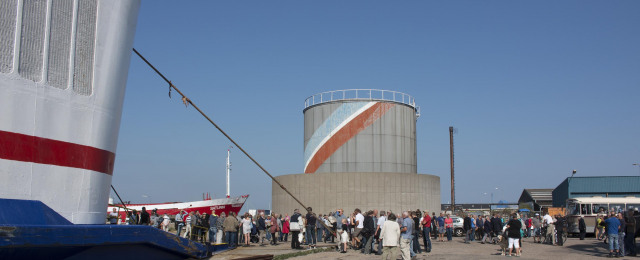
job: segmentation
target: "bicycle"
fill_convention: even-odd
[[[542,227],[541,229],[541,233],[544,238],[543,244],[552,244],[551,237],[551,236],[547,234],[547,227]],[[562,240],[563,244],[566,243],[566,242],[568,238],[567,232],[563,232],[562,236]],[[555,239],[555,241],[558,241],[557,230],[554,229],[553,235]]]

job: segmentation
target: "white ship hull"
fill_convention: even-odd
[[[127,77],[140,0],[108,1],[104,0],[36,1],[2,1],[1,13],[3,25],[0,29],[0,158],[0,198],[40,200],[75,224],[96,224],[104,222],[113,170]]]

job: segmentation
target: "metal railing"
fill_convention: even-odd
[[[407,94],[400,92],[387,90],[369,89],[348,89],[344,90],[339,90],[324,92],[312,95],[305,99],[305,109],[311,106],[324,103],[343,100],[366,100],[389,101],[396,102],[408,105],[414,108],[419,117],[419,108],[415,103],[415,98]]]

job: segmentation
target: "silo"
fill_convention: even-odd
[[[418,109],[413,98],[406,94],[393,91],[377,90],[343,90],[322,93],[311,96],[305,101],[304,118],[304,173],[346,172],[394,172],[417,173],[416,132],[416,121],[418,117]]]
[[[342,207],[347,214],[357,208],[363,210],[376,209],[396,212],[419,209],[437,213],[440,209],[440,180],[438,176],[417,173],[416,123],[421,111],[414,100],[410,95],[394,91],[366,89],[353,89],[324,92],[307,97],[303,111],[304,117],[304,146],[303,173],[277,176],[276,179],[286,187],[289,191],[319,214],[326,214]],[[301,206],[272,181],[272,208],[275,213],[289,214]]]

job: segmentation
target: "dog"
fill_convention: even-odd
[[[508,249],[508,238],[504,236],[501,234],[502,235],[498,235],[497,239],[498,241],[497,243],[500,247],[501,251],[501,255],[504,256],[505,256]]]

